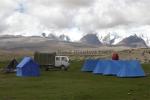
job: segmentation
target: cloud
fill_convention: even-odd
[[[19,0],[13,0],[15,1],[9,0],[1,0],[0,3],[0,22],[1,20],[0,25],[0,32],[4,32],[2,31],[7,30],[8,27],[6,23],[6,19],[10,16],[11,16],[13,12],[13,8],[14,10],[17,5],[17,1]]]
[[[93,8],[92,8],[88,11],[86,10],[77,15],[76,20],[77,26],[79,26],[85,30],[89,30],[88,29],[92,30],[103,29],[107,29],[119,26],[125,26],[125,27],[129,25],[149,25],[150,19],[150,15],[148,12],[150,8],[150,1],[148,0],[112,0],[98,0],[95,4]]]
[[[29,8],[31,9],[27,11],[29,12],[28,13],[33,16],[35,16],[44,24],[48,27],[51,28],[56,28],[58,29],[74,27],[74,17],[76,16],[79,9],[86,8],[90,7],[94,2],[96,0],[54,0],[56,1],[50,0],[35,0],[33,1],[34,3],[29,2],[28,7]]]
[[[29,14],[23,14],[16,12],[17,13],[13,13],[8,19],[7,17],[6,23],[8,23],[7,26],[8,24],[8,29],[4,32],[8,34],[12,34],[12,33],[16,35],[22,34],[23,35],[31,35],[29,34],[33,35],[31,34],[35,35],[39,35],[44,31],[44,27],[36,17],[28,15]]]
[[[150,25],[150,12],[149,14],[150,6],[150,1],[148,0],[31,0],[33,1],[27,0],[1,0],[0,3],[0,19],[2,22],[0,25],[0,32],[7,33],[23,34],[28,34],[37,35],[44,31],[51,33],[51,30],[55,31],[56,33],[61,32],[67,32],[70,36],[71,32],[72,34],[76,33],[77,34],[93,32],[94,31],[99,32],[104,31],[108,32],[109,31],[128,32],[132,32],[133,28],[136,32],[142,32],[138,29],[145,29],[150,30],[146,28]],[[19,12],[19,8],[20,10],[22,6],[24,11],[23,12]],[[72,31],[76,28],[76,32]],[[21,3],[22,5],[21,7],[20,5]]]
[[[53,6],[53,7],[60,6],[64,8],[74,8],[87,7],[91,6],[96,0],[31,0],[33,1],[29,3],[32,5],[33,4],[38,5]]]

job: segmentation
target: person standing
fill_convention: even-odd
[[[115,51],[112,55],[112,60],[119,60],[119,56],[117,52],[116,54]]]

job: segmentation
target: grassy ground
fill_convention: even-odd
[[[69,71],[47,71],[49,72],[42,71],[40,77],[20,78],[15,76],[15,74],[0,74],[0,100],[150,100],[150,75],[149,77],[139,78],[118,78],[114,76],[110,76],[94,75],[90,73],[85,73],[80,71],[82,64],[82,62],[78,61],[73,61],[71,65]],[[144,64],[143,66],[146,72],[150,72],[150,67],[148,64]],[[1,61],[1,66],[5,65]]]

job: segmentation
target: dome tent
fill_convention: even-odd
[[[38,64],[30,57],[24,57],[24,59],[17,65],[16,72],[16,76],[39,76],[40,74],[40,69]]]

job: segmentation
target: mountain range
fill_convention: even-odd
[[[116,45],[118,45],[130,47],[139,48],[146,48],[147,46],[145,41],[141,38],[136,35],[131,35],[133,36],[130,36],[126,38],[125,38]]]
[[[145,45],[149,47],[150,47],[150,35],[145,33],[144,34],[142,33],[138,33],[134,34],[128,33],[120,34],[122,33],[108,33],[104,34],[100,33],[96,35],[98,36],[100,41],[104,44],[114,45],[118,45],[119,44],[120,46],[121,42],[120,44],[121,41],[125,41],[125,39],[127,38],[126,42],[127,41],[130,41],[130,42],[127,43],[127,47],[128,45],[131,46],[129,43],[133,44],[131,43],[134,42],[135,43],[141,41],[142,42],[146,42],[142,44],[144,44]],[[131,41],[132,39],[135,38],[134,41]],[[133,47],[135,47],[134,45]]]
[[[35,36],[27,36],[15,35],[17,36],[11,35],[2,35],[4,36],[0,36],[0,49],[10,51],[22,50],[37,51],[53,51],[51,52],[58,50],[67,50],[87,48],[97,48],[97,46],[88,44],[80,43],[76,42],[72,42],[68,41],[68,38],[66,41],[67,36],[58,36],[58,37],[54,35],[51,35],[47,37]]]
[[[17,36],[11,35],[1,35],[0,38],[0,49],[9,50],[13,51],[14,50],[24,50],[41,51],[51,51],[62,50],[66,50],[90,48],[97,48],[105,46],[106,47],[110,47],[115,46],[113,47],[119,46],[135,48],[145,48],[149,47],[149,41],[146,41],[141,37],[135,34],[136,35],[131,35],[127,37],[121,37],[116,34],[108,34],[104,36],[101,36],[97,34],[87,34],[82,37],[79,41],[73,42],[68,36],[64,35],[57,36],[53,34],[49,34],[48,36],[42,35],[44,36],[27,36],[15,35]],[[147,40],[149,40],[148,37]]]
[[[89,44],[103,46],[101,45],[110,46],[123,46],[127,47],[140,48],[144,48],[148,47],[145,41],[143,40],[145,39],[143,39],[135,34],[136,35],[132,35],[121,39],[122,38],[116,35],[112,36],[109,34],[107,35],[103,38],[99,39],[97,34],[88,34],[84,36],[82,36],[84,37],[80,39],[80,42],[83,43]]]

